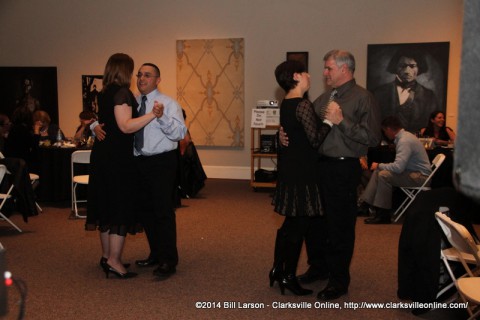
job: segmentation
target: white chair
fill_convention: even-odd
[[[395,212],[393,216],[396,223],[404,213],[415,199],[418,194],[422,191],[426,191],[431,189],[429,185],[431,181],[433,176],[439,168],[444,161],[446,157],[445,155],[440,153],[433,160],[431,165],[432,171],[428,177],[422,185],[418,187],[399,187],[406,195],[405,199]]]
[[[453,282],[457,289],[461,298],[465,302],[469,302],[467,310],[470,315],[469,319],[473,319],[480,315],[480,279],[478,276],[480,269],[480,245],[477,244],[468,230],[462,225],[453,221],[446,215],[440,212],[435,212],[436,218],[443,232],[452,246],[452,248],[442,250],[441,255],[443,261]],[[466,273],[460,277],[456,278],[448,261],[459,261],[465,269]]]
[[[29,173],[30,178],[32,186],[33,184],[34,186],[34,183],[40,179],[39,175],[33,173]],[[43,212],[43,210],[35,200],[35,203],[37,207],[40,212]]]
[[[22,230],[2,213],[1,210],[8,199],[11,198],[11,193],[14,187],[12,183],[7,192],[8,193],[0,193],[0,201],[1,199],[0,206],[0,218],[6,221],[12,225],[17,231],[22,232]],[[6,166],[4,165],[0,165],[0,184],[1,184],[7,172]]]
[[[30,178],[32,186],[36,181],[38,181],[40,179],[39,175],[33,173],[29,173]],[[40,212],[43,212],[43,210],[35,200],[35,203],[37,207]],[[0,154],[0,159],[4,159],[5,157],[1,151]],[[8,170],[7,168],[7,173],[9,173]]]
[[[72,187],[71,185],[72,191],[72,210],[75,214],[75,218],[86,218],[86,215],[78,215],[78,208],[77,203],[86,203],[88,200],[78,200],[76,193],[76,187],[80,184],[84,185],[88,185],[89,181],[89,175],[75,175],[75,164],[89,164],[90,160],[91,150],[80,150],[72,153],[71,160],[71,175]]]

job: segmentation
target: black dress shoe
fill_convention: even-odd
[[[153,266],[159,264],[159,263],[158,259],[153,258],[149,257],[149,258],[142,260],[136,260],[135,263],[137,266],[144,267],[148,267]]]
[[[282,295],[286,294],[285,293],[285,289],[287,289],[293,293],[294,295],[301,296],[309,295],[313,293],[313,291],[309,289],[306,289],[300,286],[298,282],[297,278],[294,274],[290,274],[283,277],[279,283],[280,290]]]
[[[364,202],[361,202],[363,203],[358,206],[357,207],[357,216],[364,217],[369,217],[372,213],[373,212],[371,208],[370,209],[370,205]]]
[[[322,300],[333,300],[337,299],[348,292],[348,290],[344,289],[337,288],[333,286],[328,286],[317,294],[317,299]]]
[[[172,266],[166,263],[163,263],[159,265],[153,272],[154,275],[160,278],[165,279],[176,273],[176,269],[175,266]]]
[[[312,283],[319,280],[325,280],[329,277],[328,273],[319,271],[318,269],[310,266],[308,270],[303,274],[298,276],[297,278],[299,282],[306,284]]]
[[[391,220],[390,215],[377,215],[377,216],[370,218],[365,219],[365,224],[391,224]]]

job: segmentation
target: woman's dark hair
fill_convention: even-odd
[[[293,77],[294,73],[301,73],[306,72],[306,67],[302,62],[295,60],[287,60],[278,65],[275,70],[275,74],[276,80],[280,87],[287,93],[298,85],[298,81],[294,80]]]
[[[103,77],[103,86],[102,90],[106,90],[108,86],[114,83],[120,86],[124,86],[129,87],[130,85],[134,67],[134,62],[132,58],[126,54],[120,53],[116,53],[111,56],[108,60],[106,65]]]
[[[87,110],[83,110],[85,111],[80,112],[79,117],[81,120],[89,120],[93,118],[97,118],[96,114],[94,112]]]
[[[434,125],[432,121],[433,120],[435,119],[438,114],[443,114],[445,118],[445,114],[444,112],[440,110],[436,110],[431,113],[429,117],[428,123],[423,133],[424,136],[434,136]],[[445,134],[448,136],[448,134],[446,130],[446,122],[443,127],[441,127],[439,131],[440,135]]]
[[[391,59],[387,67],[387,71],[390,73],[395,74],[397,73],[397,68],[399,60],[403,57],[413,59],[417,63],[418,71],[417,76],[428,71],[428,67],[425,56],[424,52],[414,48],[402,48],[404,49],[399,49]]]

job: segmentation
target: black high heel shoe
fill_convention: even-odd
[[[108,258],[106,258],[102,256],[100,260],[99,264],[102,269],[105,269],[106,263],[107,265]],[[127,263],[123,264],[124,268],[128,269],[131,265],[130,263]]]
[[[139,274],[132,272],[121,273],[112,267],[107,263],[106,262],[104,269],[105,275],[106,273],[106,278],[109,278],[109,273],[111,273],[115,274],[118,278],[125,279],[136,277]]]
[[[277,281],[280,283],[282,279],[282,275],[283,271],[280,266],[274,266],[269,273],[270,287],[273,287],[275,281]]]
[[[290,291],[295,295],[300,296],[309,295],[313,293],[313,291],[308,289],[306,289],[300,286],[296,277],[294,274],[289,274],[291,275],[284,276],[279,283],[281,294],[284,295],[286,288]]]

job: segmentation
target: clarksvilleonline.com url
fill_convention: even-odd
[[[345,302],[341,303],[337,302],[320,302],[318,301],[313,303],[309,302],[283,302],[275,301],[271,303],[257,302],[223,301],[197,301],[194,306],[198,309],[264,309],[268,308],[275,309],[354,309],[352,310],[361,309],[416,309],[420,308],[429,309],[448,309],[446,308],[457,309],[461,308],[465,310],[468,306],[468,303],[459,302],[447,303],[440,303],[436,302],[428,303],[413,302],[409,303],[401,302],[387,302],[383,303],[373,302]]]
[[[376,303],[368,302],[343,302],[343,309],[406,309],[415,309],[419,308],[430,309],[445,309],[449,308],[454,309],[466,309],[468,306],[468,302],[460,302],[444,303],[434,302],[430,303],[410,302],[411,303],[399,302]]]

